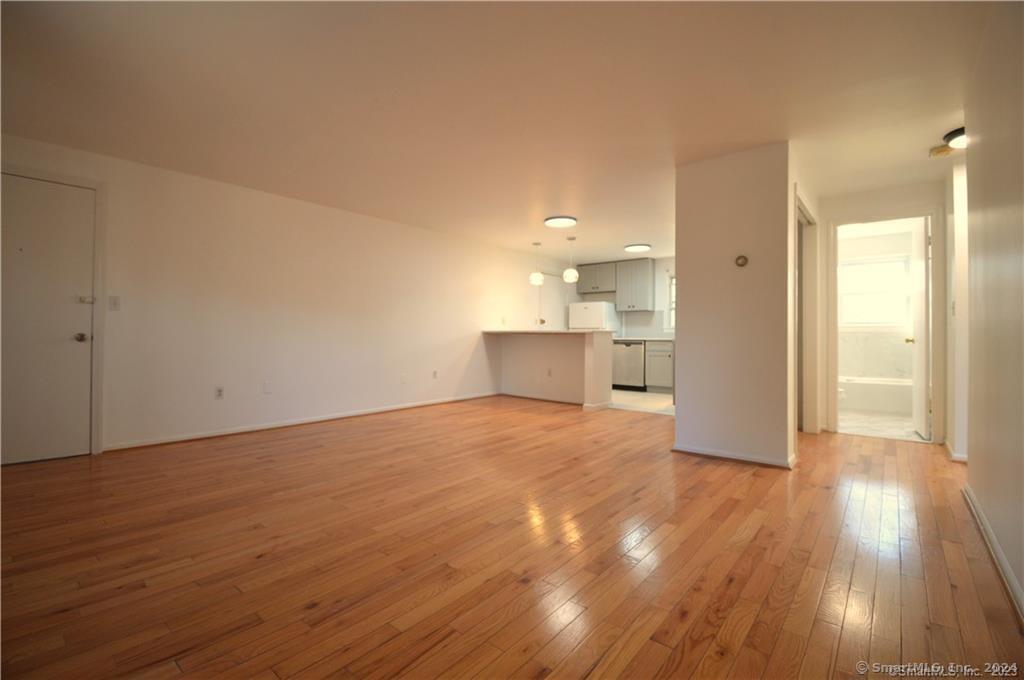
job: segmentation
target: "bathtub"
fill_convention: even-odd
[[[838,380],[838,405],[840,410],[846,410],[894,414],[910,416],[912,412],[912,380],[901,378],[885,378],[840,376]]]

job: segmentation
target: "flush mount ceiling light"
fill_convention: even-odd
[[[951,149],[964,149],[968,146],[968,141],[964,127],[960,127],[949,132],[942,137],[944,141]]]
[[[552,216],[545,219],[544,222],[545,226],[552,228],[556,228],[560,229],[565,228],[571,228],[577,224],[577,220],[575,217],[562,215],[560,216]]]
[[[630,244],[625,246],[624,249],[626,252],[633,253],[642,253],[647,252],[651,250],[651,246],[648,244],[638,243],[636,244]]]
[[[576,283],[579,279],[579,271],[574,267],[573,258],[573,244],[577,237],[571,236],[566,238],[569,243],[570,255],[570,260],[569,267],[564,270],[562,274],[563,281],[566,283]]]
[[[534,246],[536,254],[536,267],[534,271],[529,274],[529,283],[534,286],[542,286],[544,282],[544,274],[540,271],[539,254],[539,248],[541,244],[540,242],[533,242],[532,245]]]

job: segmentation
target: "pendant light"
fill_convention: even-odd
[[[542,286],[544,282],[544,274],[540,271],[539,252],[540,242],[534,242],[531,244],[535,247],[536,257],[536,269],[529,274],[529,283],[534,286]]]
[[[570,257],[569,267],[563,271],[562,276],[564,283],[576,283],[579,278],[579,271],[574,267],[573,252],[573,244],[577,237],[570,236],[566,238],[569,243]]]

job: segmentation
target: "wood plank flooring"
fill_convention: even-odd
[[[673,420],[660,415],[614,410],[584,413],[577,407],[501,396],[275,430],[2,469],[2,662],[4,678],[26,677],[431,678],[825,678],[858,677],[857,662],[1022,662],[1022,635],[961,492],[965,470],[936,446],[842,435],[801,436],[799,466],[788,471],[671,452]]]

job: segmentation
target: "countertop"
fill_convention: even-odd
[[[483,333],[488,334],[578,334],[601,333],[610,333],[613,331],[607,330],[585,329],[552,330],[542,329],[496,329],[492,330],[484,330]]]
[[[643,342],[674,342],[674,338],[670,337],[636,337],[631,336],[627,337],[613,337],[613,341]]]

